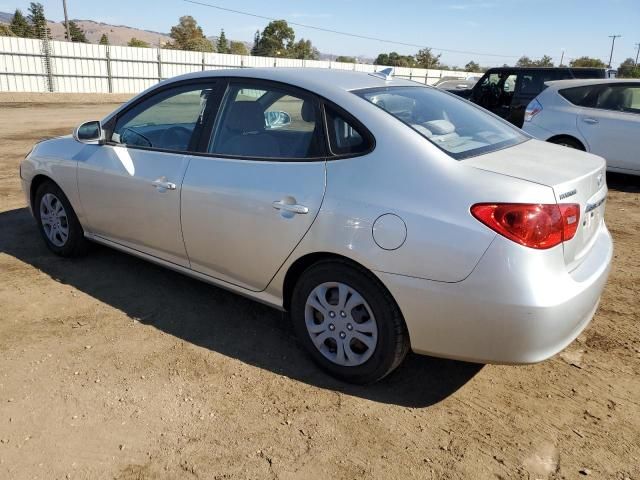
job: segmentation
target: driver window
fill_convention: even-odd
[[[127,112],[118,119],[112,135],[112,141],[123,145],[183,152],[189,151],[189,145],[194,132],[203,126],[209,97],[212,90],[210,85],[204,86],[189,85],[172,89],[162,92],[139,104]]]

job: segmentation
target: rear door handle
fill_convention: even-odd
[[[152,184],[157,189],[161,191],[166,190],[176,190],[177,187],[176,184],[162,179],[160,179],[153,181]]]
[[[598,124],[599,122],[597,119],[589,117],[585,117],[587,118],[583,118],[583,122],[589,124]]]
[[[286,203],[282,201],[274,201],[272,204],[273,208],[277,210],[288,212],[296,214],[306,214],[309,212],[309,208],[305,206],[297,204],[292,204]]]

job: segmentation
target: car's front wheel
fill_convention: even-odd
[[[380,282],[371,273],[347,262],[331,260],[319,262],[311,266],[301,276],[294,289],[291,306],[291,316],[298,338],[319,366],[331,374],[343,380],[354,383],[370,383],[381,379],[390,373],[401,363],[409,349],[408,333],[401,313],[393,298]]]
[[[58,255],[65,257],[73,257],[82,255],[86,252],[88,243],[84,236],[84,232],[70,203],[65,195],[57,185],[50,181],[46,181],[37,188],[34,200],[33,208],[40,232],[48,248]]]

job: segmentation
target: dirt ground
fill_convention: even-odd
[[[44,103],[47,99],[32,98],[30,103],[3,103],[0,96],[0,479],[114,478],[119,479],[178,478],[222,479],[303,478],[565,479],[590,478],[640,480],[640,180],[611,174],[607,221],[615,240],[615,263],[598,312],[592,324],[562,355],[541,364],[521,367],[476,365],[411,355],[399,370],[376,386],[350,387],[322,374],[299,348],[287,323],[278,312],[235,295],[100,246],[78,261],[57,258],[47,251],[28,212],[20,188],[17,166],[34,142],[43,137],[69,133],[80,121],[99,118],[117,104]]]

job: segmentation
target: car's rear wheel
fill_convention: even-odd
[[[46,181],[37,188],[34,200],[33,208],[40,232],[48,248],[58,255],[65,257],[75,257],[86,253],[88,243],[84,236],[84,232],[70,203],[60,188],[54,182]]]
[[[583,151],[585,151],[584,146],[577,140],[571,137],[561,136],[563,137],[556,137],[549,140],[550,143],[552,143],[563,146]]]
[[[408,333],[400,311],[391,295],[373,275],[363,269],[346,262],[332,260],[319,262],[311,266],[304,272],[294,288],[291,306],[291,316],[298,338],[319,366],[331,374],[343,380],[354,383],[369,383],[377,381],[389,374],[401,363],[409,349]]]

